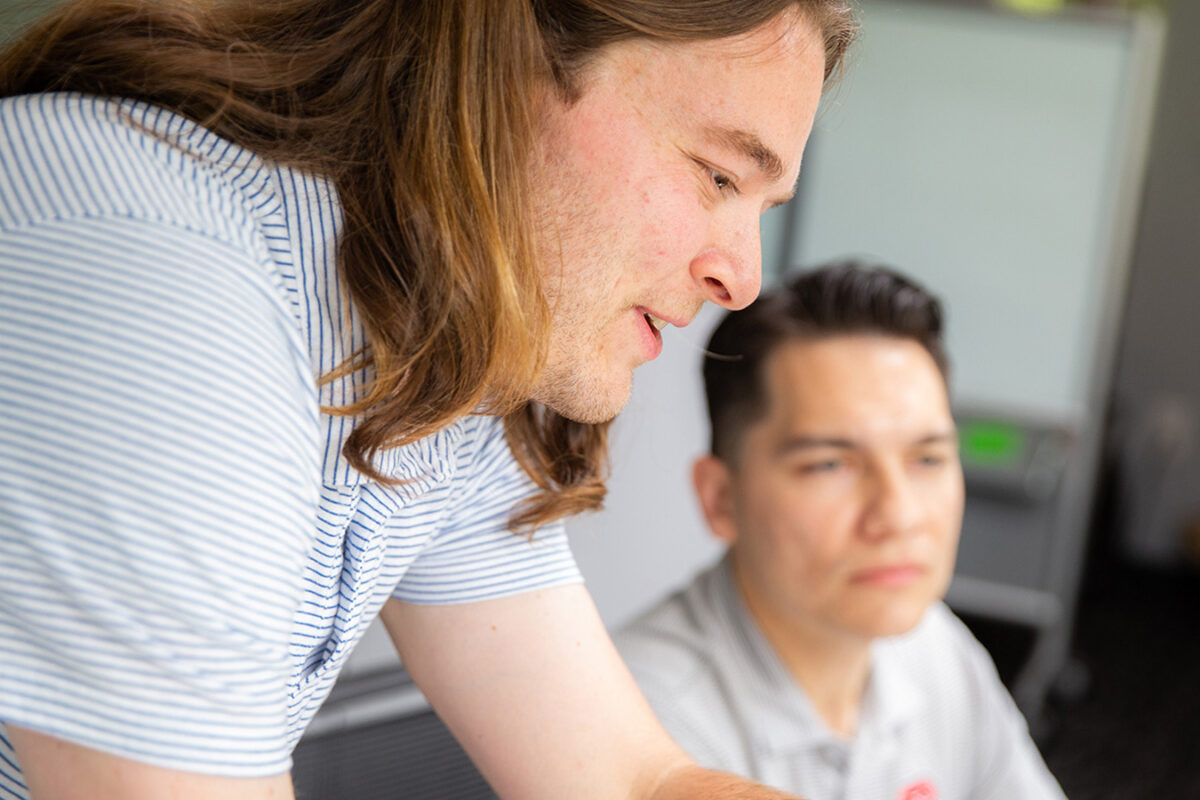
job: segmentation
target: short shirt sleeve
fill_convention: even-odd
[[[464,422],[466,435],[460,451],[462,460],[451,488],[449,511],[435,536],[409,567],[392,596],[406,602],[427,604],[471,602],[582,582],[561,519],[536,531],[533,535],[512,532],[508,527],[510,517],[520,504],[535,492],[535,485],[516,461],[507,444],[501,419],[490,417],[472,417]]]
[[[310,545],[319,485],[315,388],[290,312],[266,265],[240,247],[175,223],[113,215],[51,218],[0,232],[0,497],[0,719],[99,750],[170,768],[231,776],[273,775],[289,768],[286,717],[289,674],[288,639],[302,588],[298,586]]]

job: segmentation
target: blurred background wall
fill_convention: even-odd
[[[1200,361],[1200,139],[1200,2],[1177,0],[1169,4],[1167,40],[1138,234],[1134,251],[1113,390],[1109,447],[1113,469],[1119,476],[1115,525],[1121,549],[1132,558],[1163,565],[1186,563],[1200,565]]]

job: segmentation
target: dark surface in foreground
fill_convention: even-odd
[[[1051,701],[1044,725],[1035,725],[1046,761],[1071,800],[1138,800],[1142,798],[1200,798],[1200,574],[1194,571],[1166,571],[1131,566],[1102,558],[1089,571],[1081,599],[1073,654],[1082,669],[1066,677],[1063,696]],[[1029,644],[1024,632],[969,618],[968,623],[991,650],[1003,677],[1010,679]]]

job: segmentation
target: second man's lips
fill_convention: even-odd
[[[897,575],[905,573],[918,573],[924,571],[925,567],[917,562],[901,562],[897,563],[875,565],[856,570],[852,574],[852,578],[856,580],[870,580],[891,575]]]

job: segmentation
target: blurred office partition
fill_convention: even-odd
[[[1136,222],[1162,35],[1159,16],[1088,11],[1037,18],[945,3],[862,2],[863,35],[845,81],[828,97],[805,158],[800,191],[777,245],[785,266],[810,266],[830,258],[855,255],[893,265],[915,277],[943,298],[947,308],[953,396],[962,436],[968,500],[958,571],[948,600],[958,609],[1030,626],[1036,631],[1035,646],[1013,689],[1025,712],[1036,715],[1049,687],[1066,662],[1097,471],[1100,436]]]

